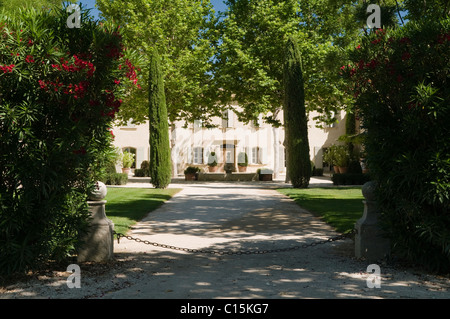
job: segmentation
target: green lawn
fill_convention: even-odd
[[[298,205],[324,220],[328,224],[336,228],[336,231],[343,233],[353,229],[356,221],[362,217],[364,206],[362,202],[364,198],[361,192],[361,187],[335,187],[331,188],[318,188],[298,189],[288,188],[278,189],[279,192],[286,195],[295,200]]]
[[[119,233],[125,233],[129,230],[131,226],[138,222],[150,212],[156,209],[175,194],[181,190],[179,189],[166,189],[140,188],[108,188],[108,192],[105,200],[107,201],[106,208],[106,215],[114,224],[114,230]]]

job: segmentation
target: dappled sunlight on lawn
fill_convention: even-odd
[[[344,232],[353,229],[357,220],[362,217],[364,207],[363,202],[364,198],[361,191],[361,187],[335,187],[331,188],[290,189],[278,189],[279,192],[288,196],[294,200],[299,206],[322,218],[326,222],[336,228],[337,232]]]

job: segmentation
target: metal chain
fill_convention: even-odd
[[[303,248],[313,247],[314,246],[327,243],[341,240],[353,237],[355,233],[355,229],[351,230],[351,231],[338,236],[319,241],[313,242],[308,244],[304,244],[286,248],[282,248],[266,250],[216,250],[194,249],[178,247],[170,245],[163,244],[152,242],[115,232],[113,233],[117,236],[118,244],[120,244],[120,238],[125,238],[136,242],[163,248],[193,253],[197,253],[219,255],[241,255],[264,254],[282,252],[294,251]]]

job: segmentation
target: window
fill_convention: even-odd
[[[232,110],[228,110],[224,112],[223,111],[222,118],[222,126],[225,128],[232,128],[234,125],[233,111]]]
[[[259,164],[260,162],[260,152],[259,147],[253,147],[252,150],[251,163],[254,164]]]
[[[203,147],[194,147],[193,152],[193,164],[203,164]]]
[[[198,129],[202,128],[203,125],[203,121],[201,120],[194,120],[194,129]]]

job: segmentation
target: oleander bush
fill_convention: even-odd
[[[378,185],[377,195],[382,209],[382,218],[383,224],[393,244],[394,251],[406,257],[411,261],[434,270],[450,271],[450,105],[450,19],[436,20],[411,21],[401,28],[384,30],[380,29],[365,38],[352,54],[352,62],[341,68],[342,75],[348,79],[350,84],[349,91],[354,95],[357,111],[366,133],[365,146],[368,167],[371,175]]]
[[[68,28],[66,23],[69,15],[64,9],[56,8],[50,11],[22,10],[13,15],[0,14],[0,228],[0,274],[9,274],[34,269],[50,259],[61,260],[74,253],[78,247],[80,235],[86,230],[88,219],[87,194],[99,176],[99,169],[105,165],[104,160],[111,151],[112,133],[110,129],[113,120],[120,107],[122,96],[137,86],[137,77],[131,54],[124,50],[120,28],[109,23],[101,24],[90,19],[83,9],[81,28]]]

